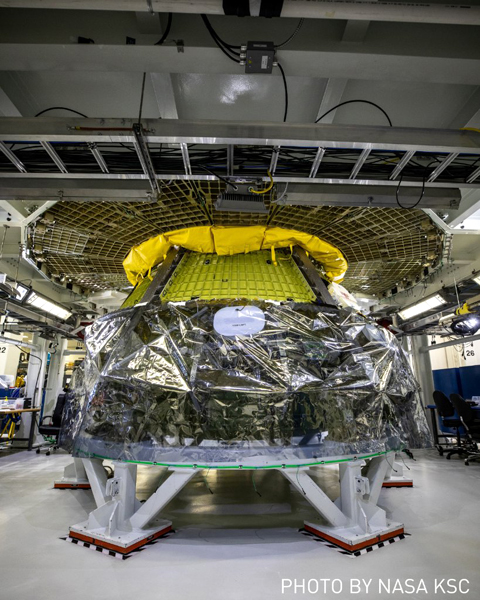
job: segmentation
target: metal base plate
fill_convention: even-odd
[[[336,528],[305,522],[304,525],[306,531],[351,553],[358,551],[378,543],[383,542],[400,535],[404,534],[404,528],[403,524],[395,522],[389,522],[385,528],[378,528],[378,531],[366,534],[359,527],[343,528]]]
[[[66,480],[60,480],[54,482],[54,489],[91,489],[91,484],[87,481],[70,482]]]
[[[391,478],[383,482],[382,487],[385,488],[411,487],[413,487],[413,481],[414,480],[401,477],[402,478]]]
[[[135,550],[164,535],[173,529],[171,521],[160,521],[158,525],[154,528],[129,532],[119,532],[113,537],[107,535],[98,530],[87,530],[87,521],[70,527],[69,534],[70,538],[96,546],[104,549],[122,554],[127,554]]]

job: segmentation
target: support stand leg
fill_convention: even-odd
[[[54,481],[54,488],[59,489],[90,489],[91,487],[86,474],[85,468],[81,459],[77,458],[73,458],[73,462],[65,467],[62,479]]]
[[[107,552],[125,555],[164,535],[172,529],[172,522],[161,519],[159,515],[162,510],[199,471],[192,469],[184,469],[174,470],[168,478],[146,502],[141,504],[136,497],[136,482],[137,468],[136,464],[114,463],[114,477],[103,483],[96,461],[84,460],[87,474],[97,502],[97,509],[91,512],[87,520],[71,527],[69,535],[73,541],[86,543],[103,549]]]
[[[280,471],[319,513],[327,523],[326,525],[320,522],[305,522],[305,530],[349,552],[354,553],[374,544],[381,543],[404,533],[403,524],[388,520],[384,510],[377,506],[378,499],[388,466],[387,459],[383,456],[374,458],[369,465],[368,476],[362,476],[361,470],[366,462],[358,460],[340,464],[339,468],[340,482],[340,497],[333,503],[309,476],[307,470],[291,469],[280,469]]]
[[[399,487],[413,487],[413,479],[409,477],[404,474],[404,468],[402,462],[391,462],[388,466],[384,481],[383,482],[382,487],[386,488]]]

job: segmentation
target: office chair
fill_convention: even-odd
[[[43,416],[39,425],[38,430],[45,440],[45,444],[38,448],[35,453],[39,454],[42,448],[47,448],[46,455],[50,455],[50,450],[55,451],[58,447],[58,441],[66,398],[66,394],[64,393],[59,395],[52,415]],[[50,424],[43,424],[48,419],[52,420]]]
[[[433,393],[434,404],[437,408],[438,413],[441,419],[441,425],[444,435],[438,437],[453,437],[453,435],[445,435],[445,428],[455,429],[456,445],[448,449],[446,457],[449,460],[453,454],[465,455],[468,453],[462,444],[460,434],[460,429],[462,425],[460,418],[456,416],[454,407],[447,396],[442,392],[436,389]],[[436,447],[440,455],[443,456],[444,448],[437,442]]]
[[[450,395],[450,399],[458,415],[465,430],[465,446],[468,452],[465,463],[468,467],[470,460],[480,460],[480,454],[477,442],[480,442],[480,421],[475,420],[475,413],[469,404],[458,394],[454,393]]]

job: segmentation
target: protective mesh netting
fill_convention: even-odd
[[[399,284],[412,284],[423,278],[426,267],[438,264],[442,257],[443,235],[422,211],[384,208],[308,207],[278,206],[269,198],[265,200],[270,212],[266,215],[217,211],[212,207],[216,197],[223,188],[222,182],[186,182],[176,181],[164,187],[160,203],[118,203],[113,202],[91,203],[59,202],[36,222],[28,242],[37,260],[44,262],[51,276],[62,281],[66,278],[88,290],[119,289],[128,284],[123,274],[122,261],[132,246],[160,233],[182,228],[209,224],[228,225],[247,225],[262,224],[297,229],[314,234],[338,247],[346,257],[349,267],[344,284],[350,291],[379,295]]]

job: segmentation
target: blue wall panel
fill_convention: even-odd
[[[474,396],[480,396],[480,365],[474,365],[474,366],[446,369],[433,370],[434,388],[443,392],[448,396],[452,393],[457,393],[466,399],[470,399]]]

